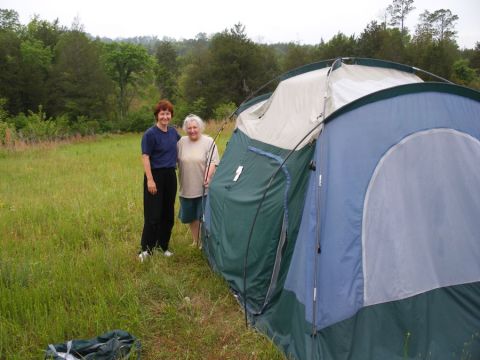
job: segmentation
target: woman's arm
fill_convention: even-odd
[[[213,163],[211,163],[205,176],[204,186],[207,188],[216,170],[216,165]]]
[[[157,193],[157,190],[155,182],[153,178],[152,172],[151,170],[150,159],[149,155],[145,154],[142,154],[142,161],[145,173],[147,180],[147,188],[149,192],[153,195]]]
[[[211,181],[212,178],[215,172],[219,162],[219,156],[217,147],[215,143],[212,143],[213,148],[209,151],[211,151],[210,157],[211,155],[211,159],[209,159],[209,166],[205,174],[204,182],[204,186],[207,187]]]

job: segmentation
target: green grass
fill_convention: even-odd
[[[128,331],[142,341],[142,359],[284,359],[282,355],[269,340],[245,325],[242,311],[231,295],[225,282],[211,271],[203,254],[189,246],[191,241],[187,226],[176,222],[170,246],[175,254],[171,259],[156,255],[141,265],[136,257],[143,222],[142,203],[142,167],[140,159],[140,134],[118,136],[107,136],[97,140],[71,144],[40,146],[14,151],[0,148],[0,359],[43,359],[43,351],[49,343],[60,343],[72,339],[87,339],[115,329]],[[231,130],[230,125],[217,141],[222,152]],[[217,129],[212,126],[209,132],[214,135]]]

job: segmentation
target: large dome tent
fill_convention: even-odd
[[[371,59],[346,58],[311,64],[283,75],[274,91],[251,100],[237,110],[236,129],[229,142],[209,190],[203,235],[204,247],[211,266],[225,278],[244,307],[251,323],[269,336],[289,357],[299,359],[388,359],[421,358],[449,359],[464,353],[480,359],[480,221],[480,166],[480,94],[474,90],[447,83],[423,81],[414,67]]]

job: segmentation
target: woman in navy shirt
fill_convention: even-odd
[[[143,168],[145,172],[144,181],[144,224],[141,241],[141,251],[138,258],[142,261],[150,255],[155,248],[160,248],[166,257],[174,254],[168,250],[169,243],[174,222],[174,207],[177,189],[177,180],[175,171],[177,159],[177,142],[180,137],[175,128],[168,126],[173,115],[173,105],[167,100],[161,100],[155,107],[154,115],[157,123],[144,133],[141,143]]]

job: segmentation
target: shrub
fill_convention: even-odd
[[[28,142],[33,142],[50,141],[60,139],[64,139],[70,136],[72,131],[67,116],[61,116],[55,119],[51,118],[47,119],[45,114],[40,106],[37,114],[30,111],[28,116],[21,114],[14,119],[15,126],[21,126],[19,129],[20,138]]]
[[[193,102],[190,113],[193,113],[201,117],[202,119],[206,120],[208,120],[204,118],[206,117],[207,105],[206,100],[202,97],[200,97]]]
[[[123,130],[134,132],[143,132],[154,124],[154,117],[152,109],[148,106],[144,106],[139,110],[135,112],[130,113],[127,118],[128,122],[127,127]]]
[[[5,98],[0,98],[0,122],[6,122],[9,116],[8,112],[5,108],[7,103],[7,99]]]
[[[223,103],[217,106],[214,111],[214,118],[217,120],[222,120],[226,119],[232,115],[233,113],[237,108],[237,107],[234,102],[230,102],[228,103]]]
[[[67,115],[62,115],[53,120],[57,129],[56,133],[56,137],[59,138],[63,138],[61,139],[67,138],[71,135],[71,131]]]
[[[26,123],[21,129],[21,133],[24,140],[31,142],[45,141],[50,139],[56,135],[56,125],[53,120],[49,119],[49,120],[46,119],[46,115],[43,111],[40,105],[37,113],[33,113],[32,111],[29,111],[29,114],[26,118]]]
[[[0,144],[3,145],[12,145],[17,137],[16,131],[14,126],[6,122],[2,121],[0,121]]]
[[[453,81],[461,85],[469,86],[472,83],[477,79],[476,71],[469,66],[469,61],[466,59],[461,59],[453,62],[453,75],[452,77]]]
[[[57,137],[57,128],[55,122],[52,120],[47,120],[43,121],[35,116],[31,116],[25,127],[21,130],[22,138],[28,142],[35,142],[51,140]]]
[[[18,115],[11,118],[10,117],[10,121],[14,126],[16,130],[20,130],[25,127],[28,122],[28,116],[23,113],[19,113]]]
[[[181,127],[183,123],[184,118],[190,113],[192,113],[191,108],[187,102],[183,100],[179,100],[173,105],[175,106],[174,111],[174,118],[172,119],[172,123],[177,126]]]
[[[183,121],[188,114],[195,114],[199,116],[204,120],[206,120],[207,110],[207,106],[206,101],[202,96],[190,104],[185,101],[180,100],[175,104],[175,115],[172,123],[180,127],[183,125]]]
[[[76,121],[70,126],[70,130],[71,134],[85,136],[90,135],[94,135],[100,132],[100,125],[98,121],[90,119],[85,116],[77,116]]]

